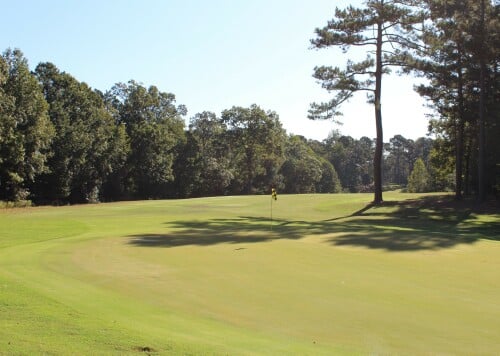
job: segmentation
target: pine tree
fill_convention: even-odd
[[[389,74],[391,67],[407,66],[408,50],[417,46],[413,32],[413,25],[422,21],[421,15],[417,11],[416,5],[420,2],[411,0],[367,0],[364,8],[356,8],[350,5],[346,10],[336,9],[334,19],[328,22],[327,26],[316,29],[316,38],[311,41],[312,47],[318,49],[332,47],[340,47],[345,54],[350,47],[360,47],[367,48],[367,59],[357,62],[348,59],[345,69],[328,66],[315,67],[314,77],[320,81],[325,89],[336,94],[333,99],[326,103],[312,103],[309,113],[309,119],[334,119],[341,114],[339,110],[340,106],[357,92],[364,91],[369,93],[369,102],[374,105],[376,130],[376,144],[373,164],[374,168],[374,186],[375,190],[374,203],[382,203],[382,168],[383,134],[381,102],[382,95],[382,80],[383,74]]]
[[[420,158],[416,160],[413,169],[408,180],[408,191],[412,193],[419,193],[428,191],[429,175],[422,159]]]

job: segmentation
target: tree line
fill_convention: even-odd
[[[309,140],[301,136],[287,134],[275,112],[265,110],[256,105],[230,108],[217,115],[211,112],[196,113],[185,125],[186,106],[176,104],[175,94],[160,91],[156,86],[146,87],[138,82],[118,83],[106,92],[95,90],[49,63],[41,63],[31,72],[22,51],[7,49],[0,58],[0,199],[10,201],[31,200],[39,204],[59,204],[138,199],[179,198],[235,194],[268,194],[271,186],[284,193],[324,193],[369,191],[373,189],[371,158],[375,141],[366,137],[357,140],[334,131],[325,141]],[[416,159],[421,158],[428,164],[434,140],[423,138],[413,141],[397,135],[387,145],[386,181],[401,186],[406,185]]]

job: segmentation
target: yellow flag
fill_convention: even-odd
[[[277,200],[277,193],[275,188],[272,188],[272,199]]]

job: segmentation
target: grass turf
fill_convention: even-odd
[[[52,208],[7,209],[0,212],[0,354],[122,354],[142,352],[164,354],[493,354],[500,350],[500,216],[497,207],[455,203],[447,196],[385,193],[386,203],[376,207],[369,205],[371,195],[281,195],[273,205],[273,222],[269,220],[271,204],[269,196],[207,198],[186,200],[133,202]]]

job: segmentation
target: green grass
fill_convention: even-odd
[[[269,221],[271,203],[270,196],[228,197],[165,201],[148,201],[64,207],[0,209],[0,354],[224,354],[416,354],[497,354],[500,348],[500,214],[497,206],[453,202],[448,195],[385,193],[385,204],[376,207],[369,205],[372,195],[280,195],[273,205],[273,222]]]

